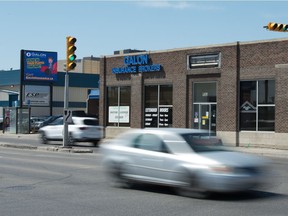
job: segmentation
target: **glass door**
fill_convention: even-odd
[[[203,129],[211,131],[210,130],[210,105],[204,104],[200,104],[200,129]]]
[[[217,114],[216,109],[216,104],[210,104],[210,116],[211,116],[210,120],[211,118],[210,123],[210,132],[214,132],[216,136],[216,112]]]
[[[193,121],[193,128],[209,130],[210,134],[215,134],[216,132],[216,107],[217,103],[216,94],[216,85],[217,83],[213,81],[209,82],[197,82],[193,83],[193,117],[192,115]]]
[[[216,133],[216,104],[194,104],[193,117],[193,128],[209,130],[209,132],[213,134]]]

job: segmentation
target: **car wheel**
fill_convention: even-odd
[[[99,145],[99,140],[94,141],[92,142],[95,147],[98,147]]]
[[[204,199],[209,197],[210,195],[210,193],[208,191],[201,187],[201,185],[197,176],[191,174],[187,172],[180,175],[180,180],[183,184],[183,185],[176,187],[176,193],[181,196],[193,198]]]
[[[120,165],[115,163],[111,165],[110,164],[107,170],[107,175],[109,184],[114,187],[127,188],[131,188],[133,187],[133,183],[124,176],[124,171],[125,169],[123,165],[124,164]]]
[[[42,131],[40,134],[41,140],[43,145],[44,144],[48,144],[48,139],[45,133],[45,132]]]

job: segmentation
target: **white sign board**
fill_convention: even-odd
[[[129,106],[109,106],[109,112],[108,119],[109,123],[129,123]]]
[[[30,85],[26,85],[25,84],[23,105],[36,106],[49,106],[50,104],[50,86],[42,86]]]

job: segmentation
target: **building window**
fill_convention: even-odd
[[[148,85],[150,86],[145,86],[145,97],[144,120],[144,127],[172,127],[172,122],[173,100],[173,94],[172,85]]]
[[[188,63],[189,61],[189,67],[190,69],[205,68],[216,68],[220,67],[220,53],[218,53],[214,54],[198,55],[193,55],[189,56]]]
[[[209,82],[205,83],[194,83],[193,94],[193,101],[196,103],[207,103],[216,102],[216,82]]]
[[[131,87],[127,86],[119,87],[108,87],[107,89],[108,101],[108,110],[107,115],[108,113],[107,124],[109,126],[118,126],[116,127],[125,126],[130,126],[130,116],[131,96]]]
[[[241,81],[240,86],[240,130],[259,131],[275,131],[275,80],[260,80],[258,81]]]

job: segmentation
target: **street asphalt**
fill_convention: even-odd
[[[17,138],[20,140],[27,139],[27,140],[31,139],[34,140],[38,138],[39,134],[16,134],[4,133],[0,133],[0,147],[17,148],[24,149],[39,150],[56,151],[60,152],[79,153],[93,153],[93,150],[90,149],[86,147],[73,147],[51,146],[47,145],[43,146],[38,146],[26,144],[21,144],[21,142],[15,143],[16,144],[4,142],[2,138]],[[238,147],[234,146],[236,147],[228,147],[235,151],[237,151],[249,153],[263,156],[274,157],[288,158],[288,150],[272,148],[259,147],[247,146],[243,147]],[[103,144],[109,140],[105,139],[100,142],[100,145]]]

